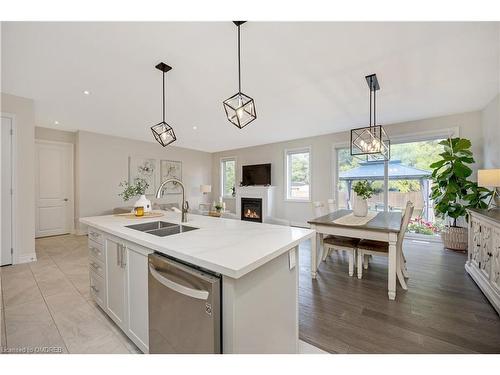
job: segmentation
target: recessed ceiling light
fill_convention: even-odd
[[[83,93],[85,95],[90,95],[90,91],[86,90],[84,90]]]
[[[57,125],[59,124],[59,121],[55,120],[57,121],[54,121],[54,124]]]
[[[192,126],[193,130],[197,130],[197,126],[193,126],[193,128]]]

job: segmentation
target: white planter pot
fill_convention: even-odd
[[[362,217],[366,217],[368,213],[368,205],[367,200],[361,198],[355,194],[353,205],[353,212],[354,216]]]
[[[144,212],[151,212],[152,210],[152,208],[151,201],[147,199],[145,195],[141,195],[139,199],[135,202],[134,207],[142,207],[144,208]]]

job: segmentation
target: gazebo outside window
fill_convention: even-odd
[[[421,202],[421,207],[416,206],[416,215],[423,217],[426,221],[434,221],[434,215],[431,201],[429,197],[431,172],[419,169],[402,164],[400,160],[390,160],[388,168],[388,180],[416,180],[420,182]],[[339,181],[345,181],[347,186],[347,190],[345,198],[345,207],[351,208],[352,197],[351,196],[353,183],[360,180],[377,181],[384,181],[384,161],[370,161],[366,162],[360,162],[359,166],[339,173]],[[389,205],[388,210],[396,211],[404,208],[404,203],[399,201],[394,194],[391,200],[391,191],[389,191]],[[375,210],[384,210],[383,205],[376,204],[369,208]]]

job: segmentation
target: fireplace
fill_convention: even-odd
[[[262,198],[241,198],[241,220],[258,222],[262,223]]]

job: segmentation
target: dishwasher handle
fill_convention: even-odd
[[[209,296],[209,292],[204,290],[199,290],[190,288],[177,283],[163,276],[156,270],[152,264],[150,264],[149,269],[152,276],[159,282],[166,287],[181,294],[194,298],[202,300],[207,300]]]

